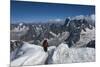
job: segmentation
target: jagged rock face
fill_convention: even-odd
[[[17,48],[22,46],[23,42],[22,41],[12,40],[10,42],[10,51],[12,52],[13,51]]]
[[[67,44],[62,44],[64,43],[60,44],[54,52],[52,59],[53,57],[53,63],[56,64],[70,63],[84,62],[94,62],[95,60],[95,49],[93,48],[68,48]]]
[[[88,29],[86,29],[86,32],[82,31],[80,35],[80,40],[77,42],[75,47],[87,46],[85,45],[88,44],[91,40],[95,40],[95,29],[93,28],[92,30]]]
[[[95,48],[95,40],[91,40],[86,46],[86,47]]]
[[[94,16],[95,15],[87,16],[79,15],[81,16],[77,16],[72,18],[68,20],[68,18],[65,19],[69,21],[65,21],[65,24],[62,26],[68,26],[64,28],[68,28],[68,31],[70,35],[69,35],[68,39],[65,40],[66,42],[69,46],[69,47],[73,47],[80,39],[81,38],[82,38],[81,32],[82,34],[83,30],[85,32],[90,32],[90,30],[93,30],[95,26],[94,27],[95,23]],[[92,35],[93,37],[94,35],[94,31]],[[89,30],[87,30],[88,27]],[[89,37],[88,39],[90,39]],[[88,37],[88,36],[87,35],[87,37]],[[83,39],[84,39],[84,38],[83,37]]]

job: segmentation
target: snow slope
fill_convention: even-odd
[[[15,59],[11,61],[11,66],[17,66],[32,65],[36,65],[51,64],[59,64],[63,63],[62,64],[66,63],[70,63],[83,62],[94,62],[95,60],[95,49],[93,48],[69,48],[68,45],[63,43],[59,44],[59,45],[58,47],[54,46],[52,46],[48,47],[48,51],[46,52],[44,52],[43,48],[40,46],[36,46],[38,45],[31,44],[24,42],[24,44],[17,52],[17,54],[13,52],[15,55],[11,56],[14,58],[16,55],[17,59],[16,57]],[[15,51],[16,53],[16,50]]]
[[[49,47],[48,48],[48,57],[46,61],[46,64],[52,64],[52,57],[56,48],[56,46],[51,46]]]
[[[52,56],[53,62],[54,64],[58,64],[71,63],[84,62],[91,62],[95,61],[95,49],[93,48],[68,48],[67,44],[62,44],[64,43],[60,44],[54,52],[53,57]]]
[[[24,44],[20,50],[18,54],[15,54],[19,56],[18,58],[12,61],[11,62],[11,66],[16,66],[29,65],[33,65],[44,64],[48,56],[48,53],[44,52],[43,48],[40,46],[39,46],[32,44],[24,43]],[[20,54],[20,52],[21,52],[21,53]]]

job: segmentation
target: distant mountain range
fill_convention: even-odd
[[[85,20],[86,24],[88,23],[90,25],[94,27],[95,27],[95,15],[93,14],[89,16],[86,16],[82,15],[73,17],[69,17],[64,20],[59,19],[51,20],[47,21],[49,22],[43,23],[26,23],[20,22],[22,23],[18,23],[14,24],[16,23],[11,23],[11,40],[17,40],[15,39],[19,40],[30,41],[35,40],[36,43],[38,39],[39,41],[38,42],[45,38],[52,38],[53,37],[50,33],[50,31],[56,34],[59,34],[65,31],[68,31],[67,27],[65,26],[72,22],[77,22],[80,24],[80,22],[78,22],[80,20],[81,21]],[[68,19],[68,22],[64,21],[67,19]]]

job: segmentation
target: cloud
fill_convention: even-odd
[[[50,22],[54,21],[59,22],[64,20],[62,19],[56,18],[58,19],[49,19],[49,21],[52,21]]]
[[[84,15],[78,15],[80,16],[76,16],[71,19],[78,19],[76,20],[83,19],[84,19]]]
[[[90,16],[93,21],[95,21],[95,15],[93,14]]]

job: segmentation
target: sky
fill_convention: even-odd
[[[45,22],[49,20],[53,20],[57,19],[57,20],[61,19],[65,19],[67,17],[71,17],[79,15],[88,15],[95,14],[95,6],[85,5],[80,5],[68,4],[64,4],[50,3],[33,2],[18,1],[11,1],[11,14],[10,12],[11,16],[11,23],[26,22],[24,23],[35,22],[33,23],[38,22]]]

